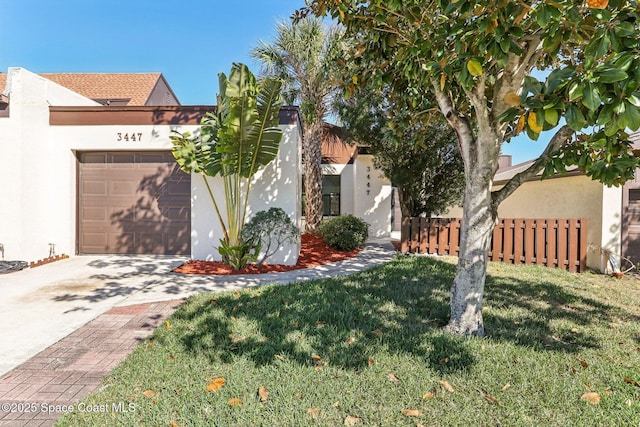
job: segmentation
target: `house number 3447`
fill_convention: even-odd
[[[142,133],[124,133],[118,132],[117,135],[117,141],[141,141],[142,137]]]

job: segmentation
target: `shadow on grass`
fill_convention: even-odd
[[[181,337],[181,344],[189,351],[207,354],[213,362],[232,363],[235,357],[247,357],[257,365],[268,365],[284,359],[308,366],[327,364],[345,369],[358,370],[367,366],[371,357],[382,351],[391,354],[404,354],[421,359],[433,370],[444,373],[470,368],[477,361],[470,339],[445,334],[442,330],[448,319],[449,307],[449,287],[455,273],[455,265],[425,257],[410,257],[350,277],[316,281],[282,287],[273,286],[240,292],[192,297],[174,314],[176,321],[188,325]],[[485,325],[492,338],[542,350],[572,352],[599,346],[598,338],[586,332],[563,334],[550,324],[551,320],[563,320],[588,327],[603,321],[603,317],[620,309],[583,297],[547,280],[537,280],[533,282],[511,276],[488,278],[486,298],[494,308],[485,316]],[[514,322],[513,309],[519,314]]]

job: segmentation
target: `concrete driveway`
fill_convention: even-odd
[[[7,274],[0,276],[0,310],[2,321],[0,339],[0,375],[5,373],[114,306],[126,304],[126,300],[154,283],[167,280],[172,269],[186,260],[174,257],[79,256],[38,267]]]
[[[4,374],[113,307],[180,299],[197,293],[244,288],[269,283],[283,284],[312,279],[351,274],[392,260],[395,252],[387,240],[368,242],[365,249],[356,257],[333,264],[281,273],[240,276],[205,276],[176,274],[170,271],[186,261],[187,257],[157,256],[77,256],[42,266],[0,276],[0,312],[1,316],[0,353],[0,376]]]

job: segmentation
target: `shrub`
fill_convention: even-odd
[[[285,243],[293,240],[301,233],[289,216],[280,208],[271,208],[267,211],[263,211],[257,212],[249,222],[243,227],[242,234],[243,241],[248,242],[253,242],[261,245],[261,249],[264,250],[264,255],[256,262],[260,265],[269,257],[277,252],[280,246]]]
[[[350,214],[332,218],[322,223],[319,228],[320,235],[326,244],[337,249],[347,251],[363,247],[368,236],[368,230],[369,224],[358,218]]]

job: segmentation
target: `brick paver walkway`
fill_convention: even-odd
[[[0,426],[52,426],[60,414],[46,409],[60,405],[74,405],[99,387],[102,379],[160,324],[177,309],[182,300],[150,303],[113,308],[27,361],[5,375],[0,380]]]

